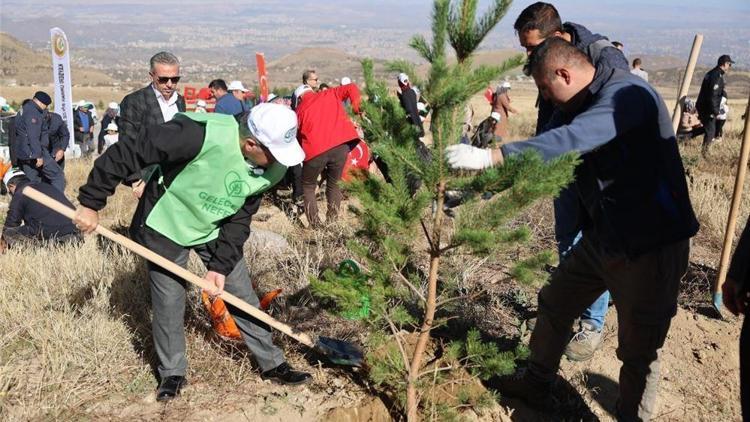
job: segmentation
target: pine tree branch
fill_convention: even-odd
[[[423,371],[417,375],[417,379],[425,375],[434,374],[438,372],[449,371],[455,369],[455,367],[451,365],[450,366],[442,367],[438,367]]]
[[[481,291],[468,296],[464,296],[462,295],[445,299],[440,301],[437,303],[437,307],[441,307],[449,303],[451,303],[458,300],[465,299],[471,301],[487,292],[484,290]]]
[[[420,223],[426,237],[430,247],[431,252],[436,250],[438,246],[434,245],[434,244],[427,228],[425,224],[423,219],[420,219]],[[441,212],[442,210],[438,211],[435,212]]]
[[[390,260],[393,268],[396,273],[404,284],[411,289],[413,293],[417,295],[417,296],[423,303],[427,300],[422,293],[406,278],[393,260]]]
[[[391,319],[388,316],[387,312],[383,312],[383,316],[390,328],[396,340],[396,342],[402,356],[403,362],[405,366],[405,369],[408,373],[410,366],[410,361],[406,352],[399,334],[396,329],[395,325]]]

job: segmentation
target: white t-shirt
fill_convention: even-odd
[[[105,149],[108,148],[118,142],[119,138],[119,136],[116,132],[115,134],[108,134],[104,135],[105,147]]]
[[[646,81],[648,82],[648,73],[645,71],[641,69],[632,68],[630,73],[640,77]]]
[[[167,122],[171,120],[179,111],[177,105],[178,95],[175,90],[172,95],[168,100],[164,98],[160,91],[157,90],[152,84],[151,86],[155,93],[161,110],[164,121]]]

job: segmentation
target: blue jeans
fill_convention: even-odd
[[[578,219],[580,208],[580,203],[575,185],[571,185],[561,191],[559,197],[554,200],[555,226],[555,234],[558,247],[558,252],[560,263],[566,258],[579,242],[582,237],[582,233]],[[606,315],[608,310],[610,295],[609,291],[605,291],[602,295],[597,298],[583,313],[580,318],[582,322],[586,322],[590,324],[597,330],[601,330],[604,325]]]

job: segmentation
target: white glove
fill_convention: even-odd
[[[479,148],[466,144],[457,144],[449,146],[445,150],[446,158],[450,166],[455,169],[479,170],[492,167],[492,150]]]

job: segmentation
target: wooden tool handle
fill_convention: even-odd
[[[727,276],[729,262],[735,231],[736,222],[739,211],[744,183],[747,171],[748,158],[750,154],[750,98],[746,110],[746,116],[741,150],[735,182],[730,210],[727,222],[719,269],[719,273],[714,292],[719,294]]]
[[[682,83],[677,98],[672,118],[673,128],[676,134],[679,125],[681,114],[683,99],[687,96],[690,84],[692,79],[700,49],[702,44],[703,38],[703,34],[696,34],[692,47],[687,66],[683,76]]]
[[[127,249],[149,261],[169,271],[179,277],[205,290],[211,290],[215,287],[195,274],[124,236],[113,232],[105,227],[98,225],[95,230],[99,234],[121,245]],[[264,323],[310,347],[314,347],[314,342],[307,334],[294,331],[291,327],[273,318],[264,312],[233,295],[225,291],[219,296],[226,302],[231,304]],[[28,186],[22,190],[24,195],[73,220],[75,216],[75,210]]]

